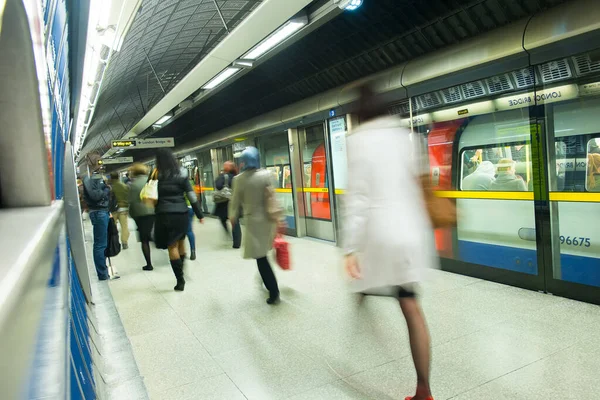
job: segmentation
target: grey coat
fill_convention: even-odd
[[[137,218],[155,214],[154,213],[154,209],[148,206],[140,200],[140,191],[144,188],[149,176],[143,175],[134,178],[130,186],[129,191],[129,215],[133,218]]]
[[[229,203],[229,216],[234,219],[238,220],[240,207],[242,208],[246,231],[243,237],[243,244],[244,250],[243,257],[246,259],[256,259],[265,257],[272,248],[273,241],[276,233],[276,223],[268,219],[266,212],[265,197],[266,188],[271,185],[271,176],[269,172],[265,170],[260,169],[256,170],[248,170],[235,177],[232,184],[233,192],[232,197]]]

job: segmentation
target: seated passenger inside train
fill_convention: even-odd
[[[600,192],[600,154],[595,153],[593,154],[588,154],[588,167],[587,190],[591,192]]]
[[[490,188],[491,191],[527,191],[527,186],[524,180],[520,176],[516,175],[516,163],[511,159],[504,158],[500,160],[497,166],[497,176],[494,182],[491,183]]]
[[[463,179],[461,189],[467,191],[481,191],[490,190],[490,186],[495,180],[495,168],[492,162],[488,161],[483,161],[477,168],[474,172],[467,176]]]

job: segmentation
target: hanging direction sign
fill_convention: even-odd
[[[156,138],[142,139],[120,140],[113,140],[111,144],[111,148],[119,148],[142,149],[154,148],[169,147],[175,147],[173,136],[169,138]]]
[[[99,160],[99,164],[110,165],[108,164],[113,164],[132,163],[133,161],[133,157],[118,157],[114,158],[110,158]]]
[[[134,140],[113,140],[111,144],[112,149],[113,148],[126,148],[135,147],[136,145],[136,141]]]
[[[136,144],[136,148],[144,149],[148,148],[175,147],[175,145],[173,136],[169,138],[160,138],[138,139],[135,140]]]

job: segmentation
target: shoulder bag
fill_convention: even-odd
[[[215,203],[222,203],[226,202],[230,200],[232,196],[232,193],[231,188],[229,182],[229,174],[224,174],[224,183],[223,187],[219,190],[214,191],[212,196]]]
[[[140,198],[142,202],[150,206],[155,207],[158,200],[158,170],[155,169],[150,176],[147,182],[140,192]]]
[[[420,182],[422,187],[425,204],[428,213],[433,227],[435,229],[455,227],[457,223],[457,214],[456,207],[453,202],[449,199],[436,196],[434,191],[432,189],[428,177],[422,177]]]

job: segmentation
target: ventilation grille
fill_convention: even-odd
[[[531,68],[526,68],[511,72],[519,89],[526,88],[534,85],[535,81],[534,72],[533,68],[529,67]]]
[[[418,97],[418,101],[423,109],[435,107],[442,105],[442,103],[437,93],[433,92],[434,93],[429,93],[422,95]]]
[[[515,89],[508,75],[499,75],[501,76],[496,76],[486,79],[485,82],[490,94],[494,94],[512,90]]]
[[[460,85],[465,99],[477,98],[478,97],[485,96],[486,92],[483,85],[481,81],[477,81]]]
[[[388,113],[391,115],[397,115],[408,114],[409,112],[409,107],[408,102],[402,102],[404,103],[399,103],[391,105],[388,109]]]
[[[449,87],[451,88],[441,90],[442,98],[443,96],[444,103],[449,104],[462,101],[463,97],[459,88],[460,87]]]
[[[543,64],[538,67],[540,71],[543,83],[548,83],[566,79],[573,77],[568,63],[566,59],[560,59],[562,60],[553,61]]]
[[[593,62],[588,54],[582,54],[584,55],[577,56],[572,58],[578,75],[586,75],[594,73],[600,73],[600,61]]]
[[[398,107],[402,108],[400,113],[405,114],[409,114],[410,110],[408,101],[404,101],[404,102],[398,104],[394,107]],[[413,112],[421,109],[421,108],[414,98],[412,101],[412,106]]]

